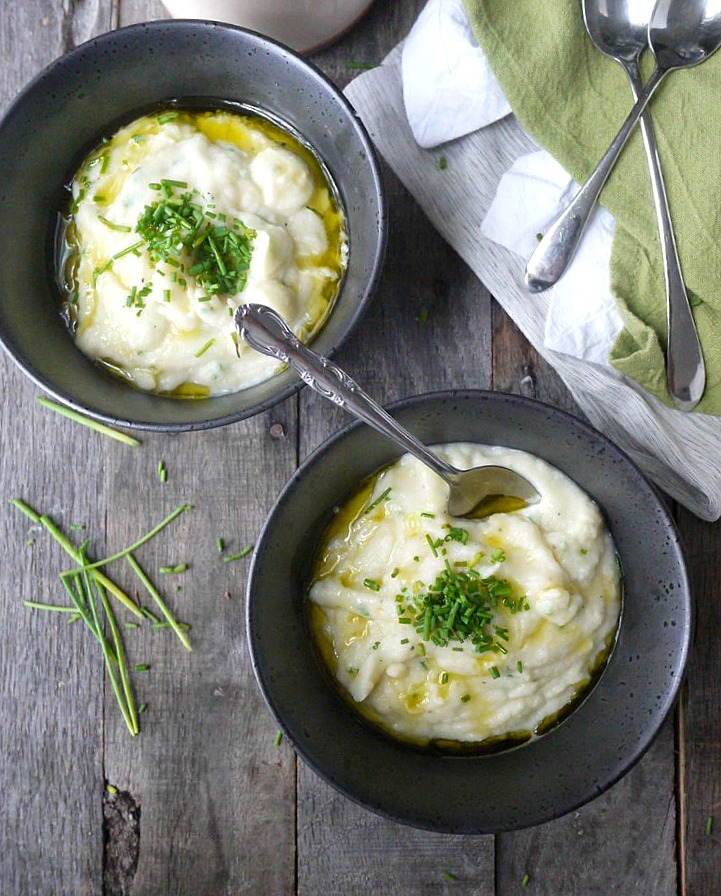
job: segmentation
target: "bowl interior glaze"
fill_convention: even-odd
[[[320,352],[331,355],[359,320],[371,296],[381,270],[386,238],[385,202],[376,156],[365,130],[346,99],[318,70],[278,43],[234,26],[172,19],[135,25],[99,36],[55,61],[22,91],[0,122],[0,165],[4,171],[0,192],[0,341],[20,366],[41,388],[72,407],[109,422],[160,430],[200,429],[238,420],[267,408],[300,387],[300,381],[288,370],[261,384],[232,395],[182,402],[137,391],[98,369],[76,349],[61,317],[53,267],[53,231],[58,212],[68,203],[67,184],[86,153],[125,122],[173,100],[211,107],[222,101],[261,109],[288,125],[314,149],[330,172],[346,214],[350,254],[345,279],[332,313],[314,343]]]
[[[474,756],[439,755],[409,748],[374,729],[349,708],[326,678],[308,630],[305,610],[306,590],[318,541],[333,509],[354,491],[364,477],[399,456],[393,445],[360,423],[352,425],[311,454],[284,488],[271,512],[257,545],[248,588],[247,627],[254,670],[271,711],[299,754],[320,775],[351,799],[387,817],[423,828],[452,833],[489,833],[526,827],[567,813],[605,790],[641,758],[675,701],[687,658],[692,626],[692,607],[689,583],[675,525],[660,497],[625,454],[595,430],[564,412],[535,401],[500,393],[467,391],[425,395],[391,405],[392,414],[426,444],[460,441],[498,444],[534,453],[568,474],[600,505],[606,517],[624,572],[624,602],[617,640],[604,672],[584,701],[561,724],[533,742],[497,754]]]

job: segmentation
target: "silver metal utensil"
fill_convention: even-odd
[[[489,465],[462,471],[451,466],[420,442],[362,390],[346,373],[326,358],[304,345],[276,312],[264,305],[248,304],[239,306],[235,315],[235,324],[240,335],[253,349],[288,364],[307,385],[339,406],[350,412],[399,445],[429,467],[449,485],[448,511],[451,516],[480,518],[498,510],[513,510],[540,501],[540,495],[533,485],[521,475],[503,466]]]
[[[677,408],[688,411],[697,405],[704,391],[706,376],[702,351],[681,271],[651,118],[647,107],[641,116],[640,123],[651,179],[660,236],[667,302],[667,338],[666,361],[669,390]],[[634,99],[638,100],[643,87],[639,63],[641,55],[648,45],[648,28],[656,0],[583,0],[583,15],[587,31],[594,45],[603,53],[621,64],[627,73]]]
[[[648,31],[649,45],[657,62],[654,70],[623,125],[597,167],[568,207],[550,227],[529,260],[525,275],[526,286],[533,292],[545,290],[559,280],[571,259],[579,242],[591,211],[615,162],[650,98],[665,76],[671,71],[700,64],[711,56],[721,44],[721,0],[659,0],[654,9]]]

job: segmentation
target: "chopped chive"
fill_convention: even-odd
[[[713,824],[714,820],[713,816],[707,816],[705,823],[705,832],[706,836],[711,836],[713,831]]]
[[[387,487],[364,511],[364,515],[370,512],[378,506],[382,502],[388,500],[391,491],[391,487]]]
[[[223,539],[218,537],[217,542],[217,549],[218,553],[222,553],[223,552],[225,548],[225,544]]]
[[[174,120],[178,117],[179,113],[176,111],[171,111],[162,114],[157,117],[157,122],[162,125],[169,122]]]
[[[447,160],[446,156],[442,155],[439,159],[439,168],[441,171],[446,170],[447,166]]]
[[[211,348],[215,342],[215,338],[211,338],[196,352],[194,353],[194,357],[199,358]]]
[[[147,702],[142,702],[144,703],[141,703],[137,710],[138,714],[142,714],[143,713],[147,710],[148,706]]]
[[[89,570],[104,566],[131,554],[141,546],[146,543],[154,537],[164,528],[172,522],[183,513],[192,507],[188,504],[181,504],[163,520],[147,533],[135,542],[126,548],[112,555],[105,558],[86,565],[82,568]],[[64,571],[61,575],[71,574],[75,571]]]
[[[523,662],[519,659],[517,662],[517,670],[519,673],[523,673]]]
[[[439,680],[441,684],[445,684],[449,681],[449,677],[448,673],[444,671],[444,672],[441,673]]]
[[[34,523],[41,523],[41,516],[32,508],[20,499],[13,499],[12,504],[30,519]]]
[[[432,519],[436,518],[434,513],[427,512],[423,512],[419,515],[424,518]]]
[[[165,574],[179,574],[185,572],[188,568],[188,563],[182,563],[174,566],[166,566],[160,567],[159,572]]]
[[[233,562],[237,560],[241,559],[245,557],[252,552],[254,546],[253,544],[249,544],[237,553],[224,557],[223,561],[227,563]]]
[[[138,628],[140,627],[139,623],[131,621],[126,621],[124,624],[125,628]]]
[[[282,731],[279,730],[276,734],[274,740],[274,746],[278,748],[281,744],[283,739],[283,735]]]
[[[457,875],[449,871],[444,871],[441,876],[446,880],[451,882],[455,882],[458,880]]]
[[[493,678],[496,679],[500,678],[500,672],[497,666],[494,665],[490,667],[490,673]]]
[[[144,663],[142,664],[138,664],[134,666],[134,671],[140,672],[143,671],[149,671],[151,667],[148,663]]]
[[[524,873],[521,883],[521,887],[525,888],[529,885],[530,881],[530,877],[528,873]]]
[[[165,483],[167,480],[167,469],[164,461],[162,459],[158,462],[157,473],[160,483]]]
[[[159,593],[138,563],[132,553],[128,553],[126,557],[131,566],[142,583],[161,611],[183,645],[189,651],[193,650],[179,623],[175,619]]]
[[[367,588],[373,591],[377,592],[381,589],[381,585],[373,579],[367,578],[363,580],[363,585]]]
[[[116,795],[118,792],[118,788],[115,786],[111,784],[107,784],[106,787],[106,792],[111,795]]]
[[[56,605],[29,600],[23,600],[23,603],[26,607],[36,609],[64,613],[69,613],[74,614],[78,612],[75,606],[68,606]]]
[[[127,233],[132,232],[132,228],[128,226],[115,223],[111,221],[102,215],[98,215],[98,219],[106,226],[114,231]],[[97,202],[97,196],[96,199]]]
[[[141,445],[139,440],[126,434],[93,420],[81,414],[42,396],[37,396],[37,402],[44,407],[54,411],[97,432],[115,439],[127,445],[134,446]]]

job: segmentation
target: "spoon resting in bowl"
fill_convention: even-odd
[[[540,494],[526,478],[505,466],[487,465],[460,471],[444,461],[406,430],[366,393],[342,370],[326,358],[304,345],[275,311],[261,304],[240,305],[235,314],[235,324],[240,336],[253,349],[277,359],[290,366],[305,383],[323,396],[356,416],[424,463],[449,485],[448,511],[451,516],[479,519],[500,511],[509,512],[539,502]]]

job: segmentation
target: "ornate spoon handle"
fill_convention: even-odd
[[[235,314],[235,323],[241,338],[255,350],[289,365],[307,385],[342,408],[350,412],[418,458],[446,480],[458,472],[444,462],[406,430],[379,405],[363,391],[355,381],[328,359],[305,346],[276,312],[266,306],[258,304],[240,305]]]

